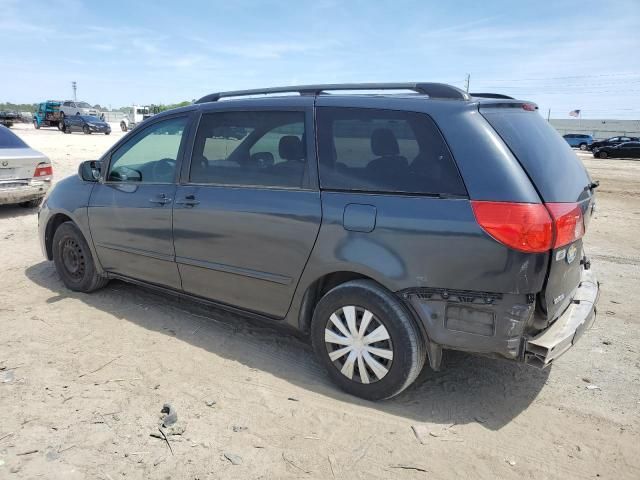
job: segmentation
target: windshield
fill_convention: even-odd
[[[0,126],[0,148],[28,148],[28,145],[23,141],[16,135],[7,128],[3,126]]]
[[[78,108],[92,108],[91,105],[86,102],[77,102],[77,104],[76,104]]]
[[[98,118],[94,116],[81,116],[82,119],[87,122],[100,122],[102,121]]]

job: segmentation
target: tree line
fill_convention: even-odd
[[[0,102],[0,111],[8,111],[27,112],[34,113],[37,109],[39,103],[22,103]],[[160,111],[164,111],[193,104],[193,101],[184,101],[173,104],[160,104],[150,105],[156,107]],[[119,111],[125,113],[130,113],[131,106],[125,106],[113,109],[113,111]],[[97,104],[92,107],[99,111],[108,111],[108,107],[104,107],[99,104]]]

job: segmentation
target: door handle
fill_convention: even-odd
[[[153,198],[149,199],[149,202],[164,205],[170,203],[171,203],[172,199],[165,194],[160,194],[155,198]]]
[[[185,196],[183,200],[176,201],[175,203],[177,204],[184,205],[188,207],[192,207],[199,204],[200,202],[195,199],[195,195],[191,194],[186,196]]]

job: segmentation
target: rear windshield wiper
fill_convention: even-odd
[[[586,186],[584,189],[584,191],[589,190],[593,190],[599,187],[600,182],[598,181],[594,181]]]

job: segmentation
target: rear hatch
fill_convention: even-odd
[[[587,228],[593,211],[595,186],[583,164],[564,139],[542,118],[533,104],[513,101],[512,102],[480,104],[480,112],[505,142],[530,178],[540,197],[555,220],[555,244],[552,250],[545,286],[540,295],[539,304],[547,322],[555,320],[569,305],[580,282],[583,254],[582,236]]]
[[[41,153],[29,148],[0,148],[0,183],[11,182],[17,180],[29,180],[33,177],[37,165],[44,161],[48,163],[48,159]]]

